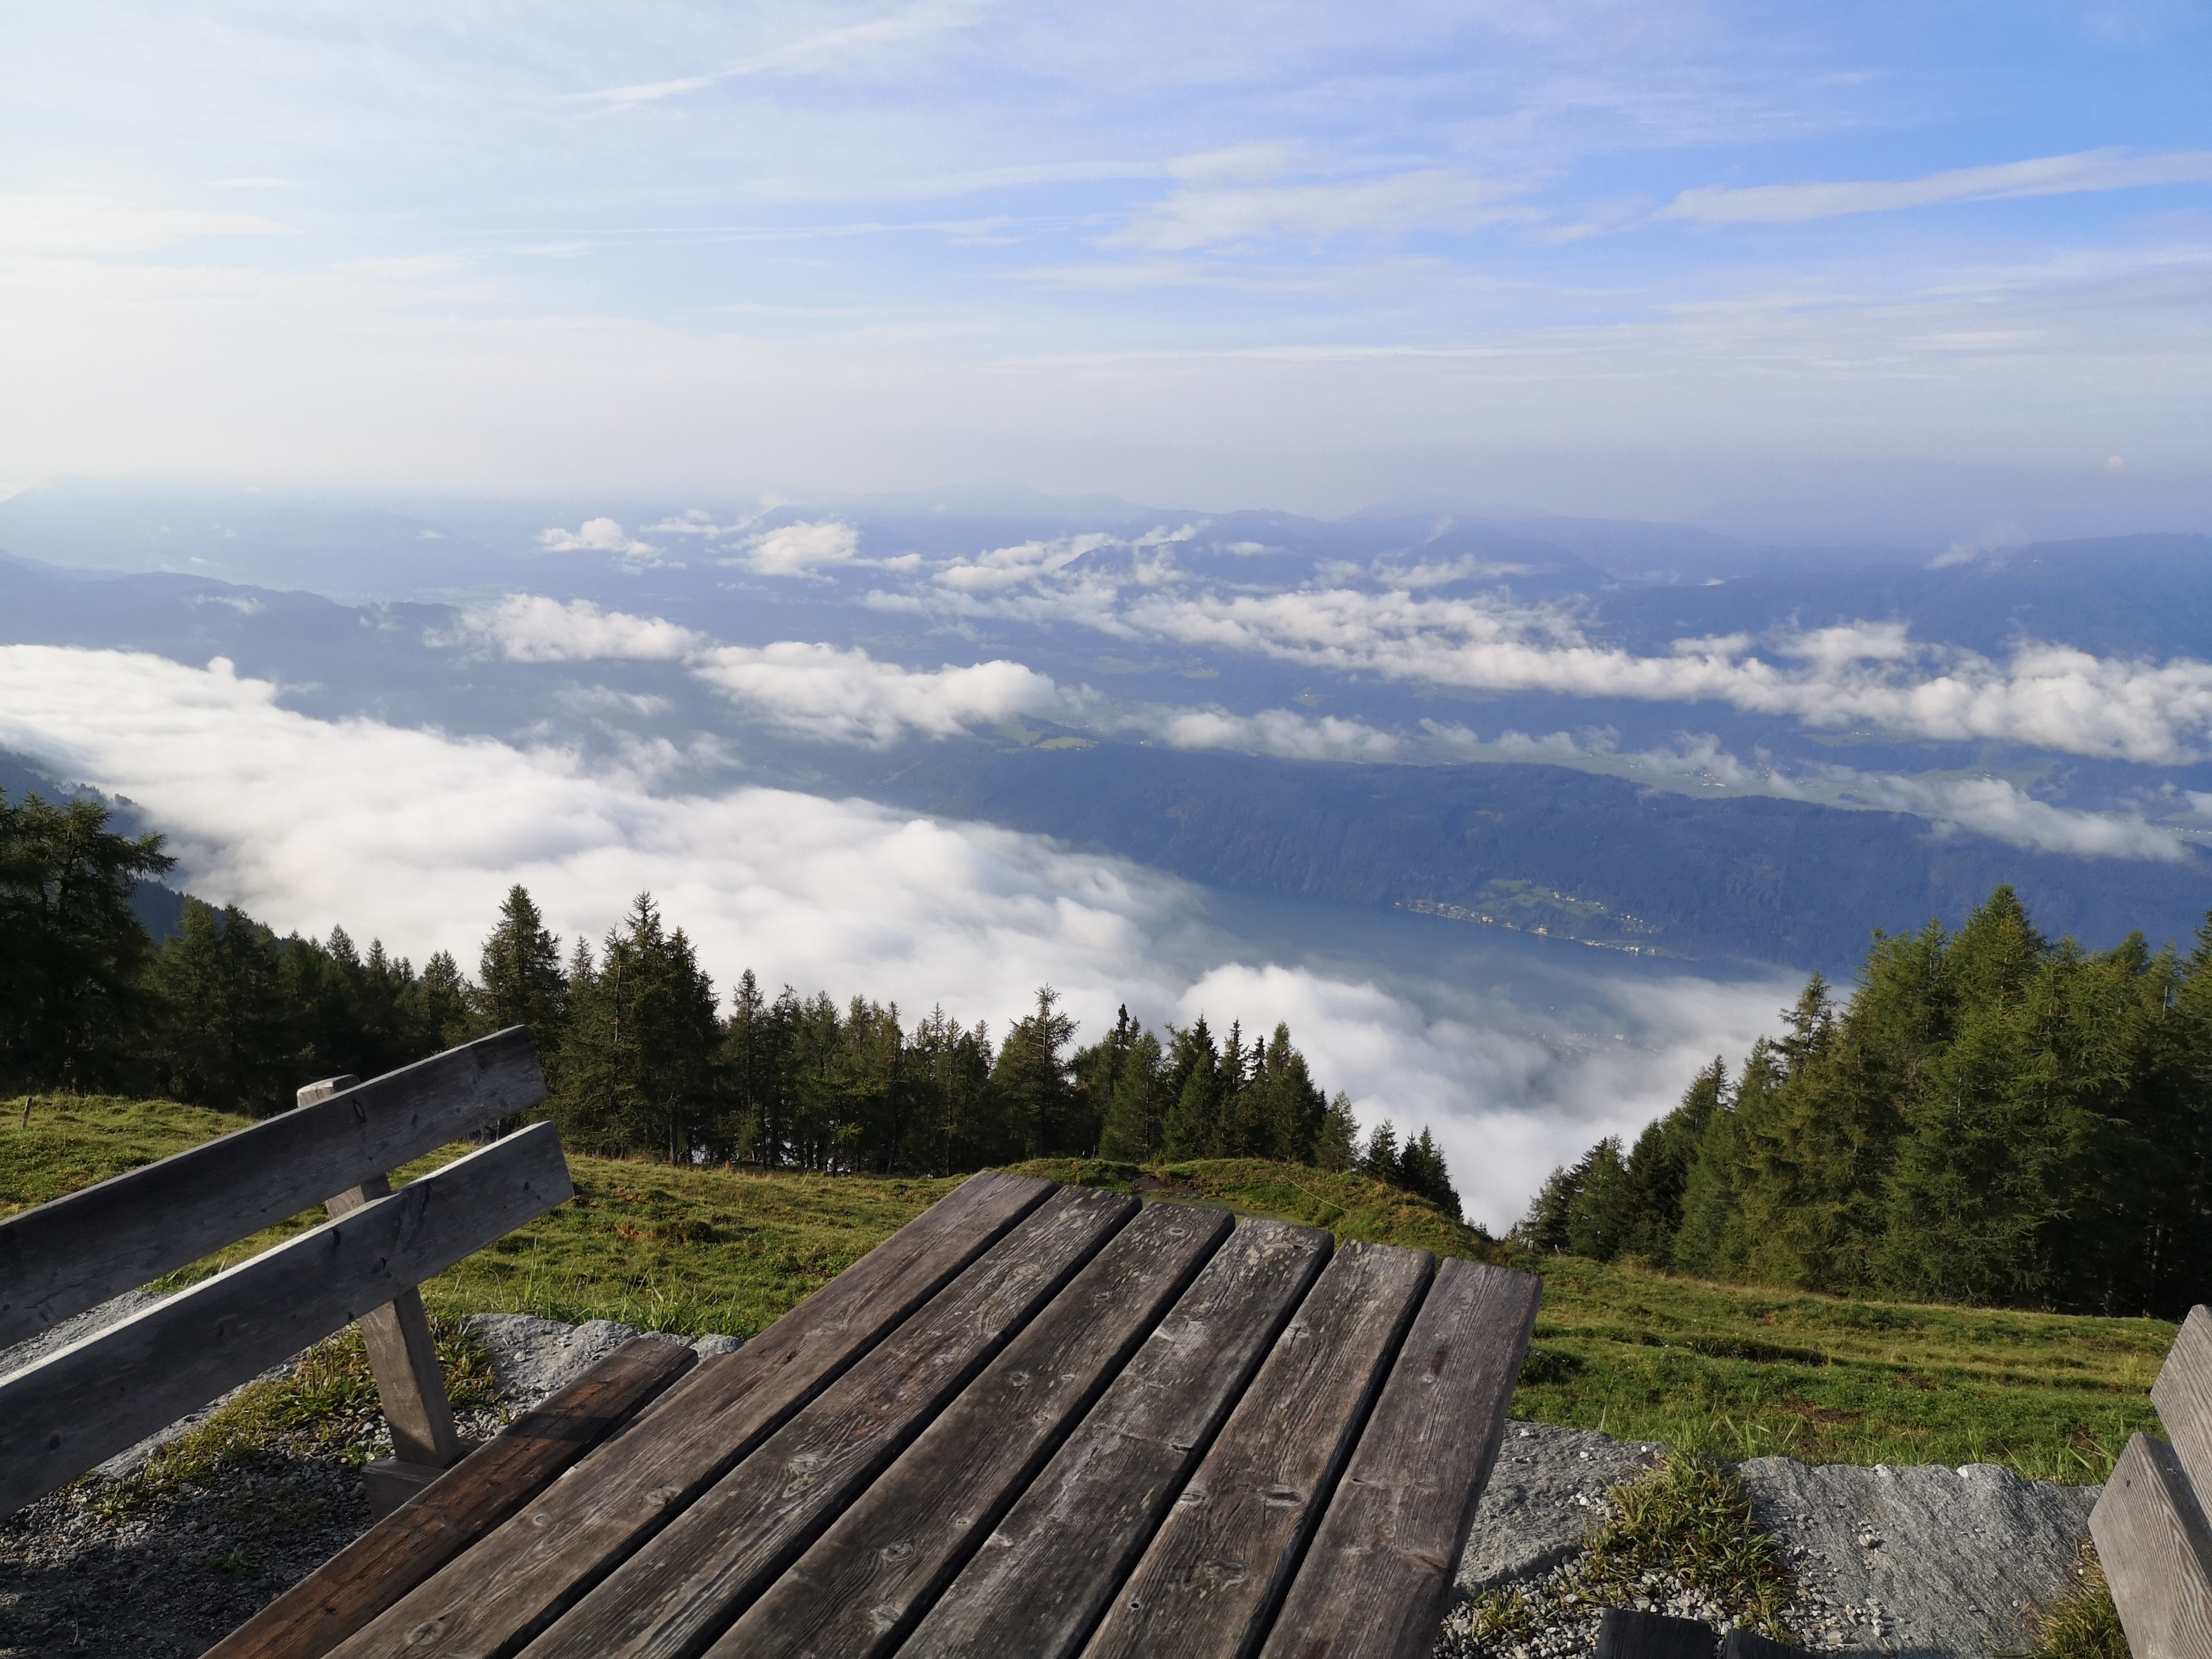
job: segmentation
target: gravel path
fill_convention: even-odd
[[[0,1523],[0,1659],[191,1659],[357,1536],[369,1521],[359,1474],[331,1448],[299,1436],[248,1466],[223,1468],[114,1518],[110,1512],[118,1482],[138,1471],[156,1447],[204,1420],[211,1406],[105,1464],[89,1484],[54,1494]],[[507,1414],[529,1408],[637,1332],[603,1320],[574,1327],[520,1316],[477,1316],[470,1324],[491,1351],[504,1411],[464,1413],[458,1424],[465,1436],[483,1438],[497,1431]],[[16,1349],[0,1352],[0,1375],[154,1300],[136,1291]],[[362,1417],[343,1443],[374,1457],[392,1449],[380,1415]],[[738,1339],[714,1335],[693,1340],[703,1355],[734,1351]]]

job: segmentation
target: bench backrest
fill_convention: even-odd
[[[2212,1523],[2208,1523],[2207,1507],[2212,1501],[2212,1311],[2199,1304],[2186,1317],[2150,1394],[2172,1443],[2137,1432],[2123,1453],[2091,1516],[2091,1532],[2135,1659],[2201,1659],[2212,1655]]]
[[[539,1122],[467,1155],[399,1190],[354,1208],[0,1379],[0,1516],[15,1510],[376,1308],[574,1194],[552,1124]],[[377,1177],[416,1157],[541,1103],[546,1091],[530,1033],[516,1026],[0,1221],[0,1345],[10,1344]]]

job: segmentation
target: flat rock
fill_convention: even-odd
[[[629,1340],[640,1336],[690,1345],[703,1360],[738,1349],[741,1339],[717,1334],[690,1339],[664,1333],[643,1332],[615,1322],[597,1319],[575,1325],[518,1314],[483,1314],[468,1317],[469,1330],[491,1352],[495,1375],[503,1404],[516,1413],[532,1408]]]
[[[1667,1449],[1656,1443],[1619,1442],[1601,1433],[1510,1420],[1505,1425],[1500,1452],[1474,1521],[1455,1585],[1458,1595],[1468,1598],[1501,1585],[1534,1579],[1581,1552],[1585,1534],[1608,1514],[1604,1495],[1612,1487],[1634,1479],[1652,1467]]]
[[[1790,1616],[1802,1640],[1813,1647],[1869,1650],[1921,1659],[1978,1659],[2035,1646],[2034,1607],[2072,1589],[2088,1515],[2100,1489],[2022,1480],[2001,1466],[1809,1466],[1785,1458],[1764,1456],[1737,1466],[1756,1521],[1783,1546],[1802,1593]]]

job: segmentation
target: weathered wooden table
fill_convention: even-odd
[[[1431,1644],[1532,1328],[1539,1288],[1530,1276],[1405,1249],[1332,1243],[1327,1232],[991,1172],[968,1182],[737,1352],[699,1365],[532,1498],[334,1648],[342,1659],[589,1659],[750,1656],[1348,1656],[1421,1655]],[[386,1558],[398,1562],[441,1526],[438,1486],[386,1526]],[[466,1462],[440,1483],[468,1484]]]

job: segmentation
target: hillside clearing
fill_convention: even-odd
[[[1515,1416],[1735,1458],[1782,1453],[1809,1462],[2001,1463],[2031,1479],[2101,1482],[2130,1431],[2157,1427],[2147,1392],[2175,1331],[2168,1323],[1863,1301],[1698,1282],[1565,1257],[1516,1259],[1546,1280],[1535,1341],[1511,1408]],[[578,1197],[427,1284],[425,1298],[438,1312],[514,1311],[573,1322],[598,1317],[672,1332],[755,1334],[956,1185],[959,1179],[886,1179],[670,1166],[570,1155]],[[1501,1261],[1507,1251],[1421,1200],[1361,1177],[1253,1160],[1213,1160],[1143,1170],[1133,1165],[1057,1159],[1017,1168],[1060,1180],[1126,1189],[1143,1181],[1150,1196],[1328,1226],[1340,1235]],[[247,1120],[163,1102],[41,1097],[0,1112],[0,1215],[243,1126]],[[165,1284],[188,1283],[321,1218],[311,1212],[172,1276]],[[462,1150],[452,1147],[408,1167],[416,1175]]]

